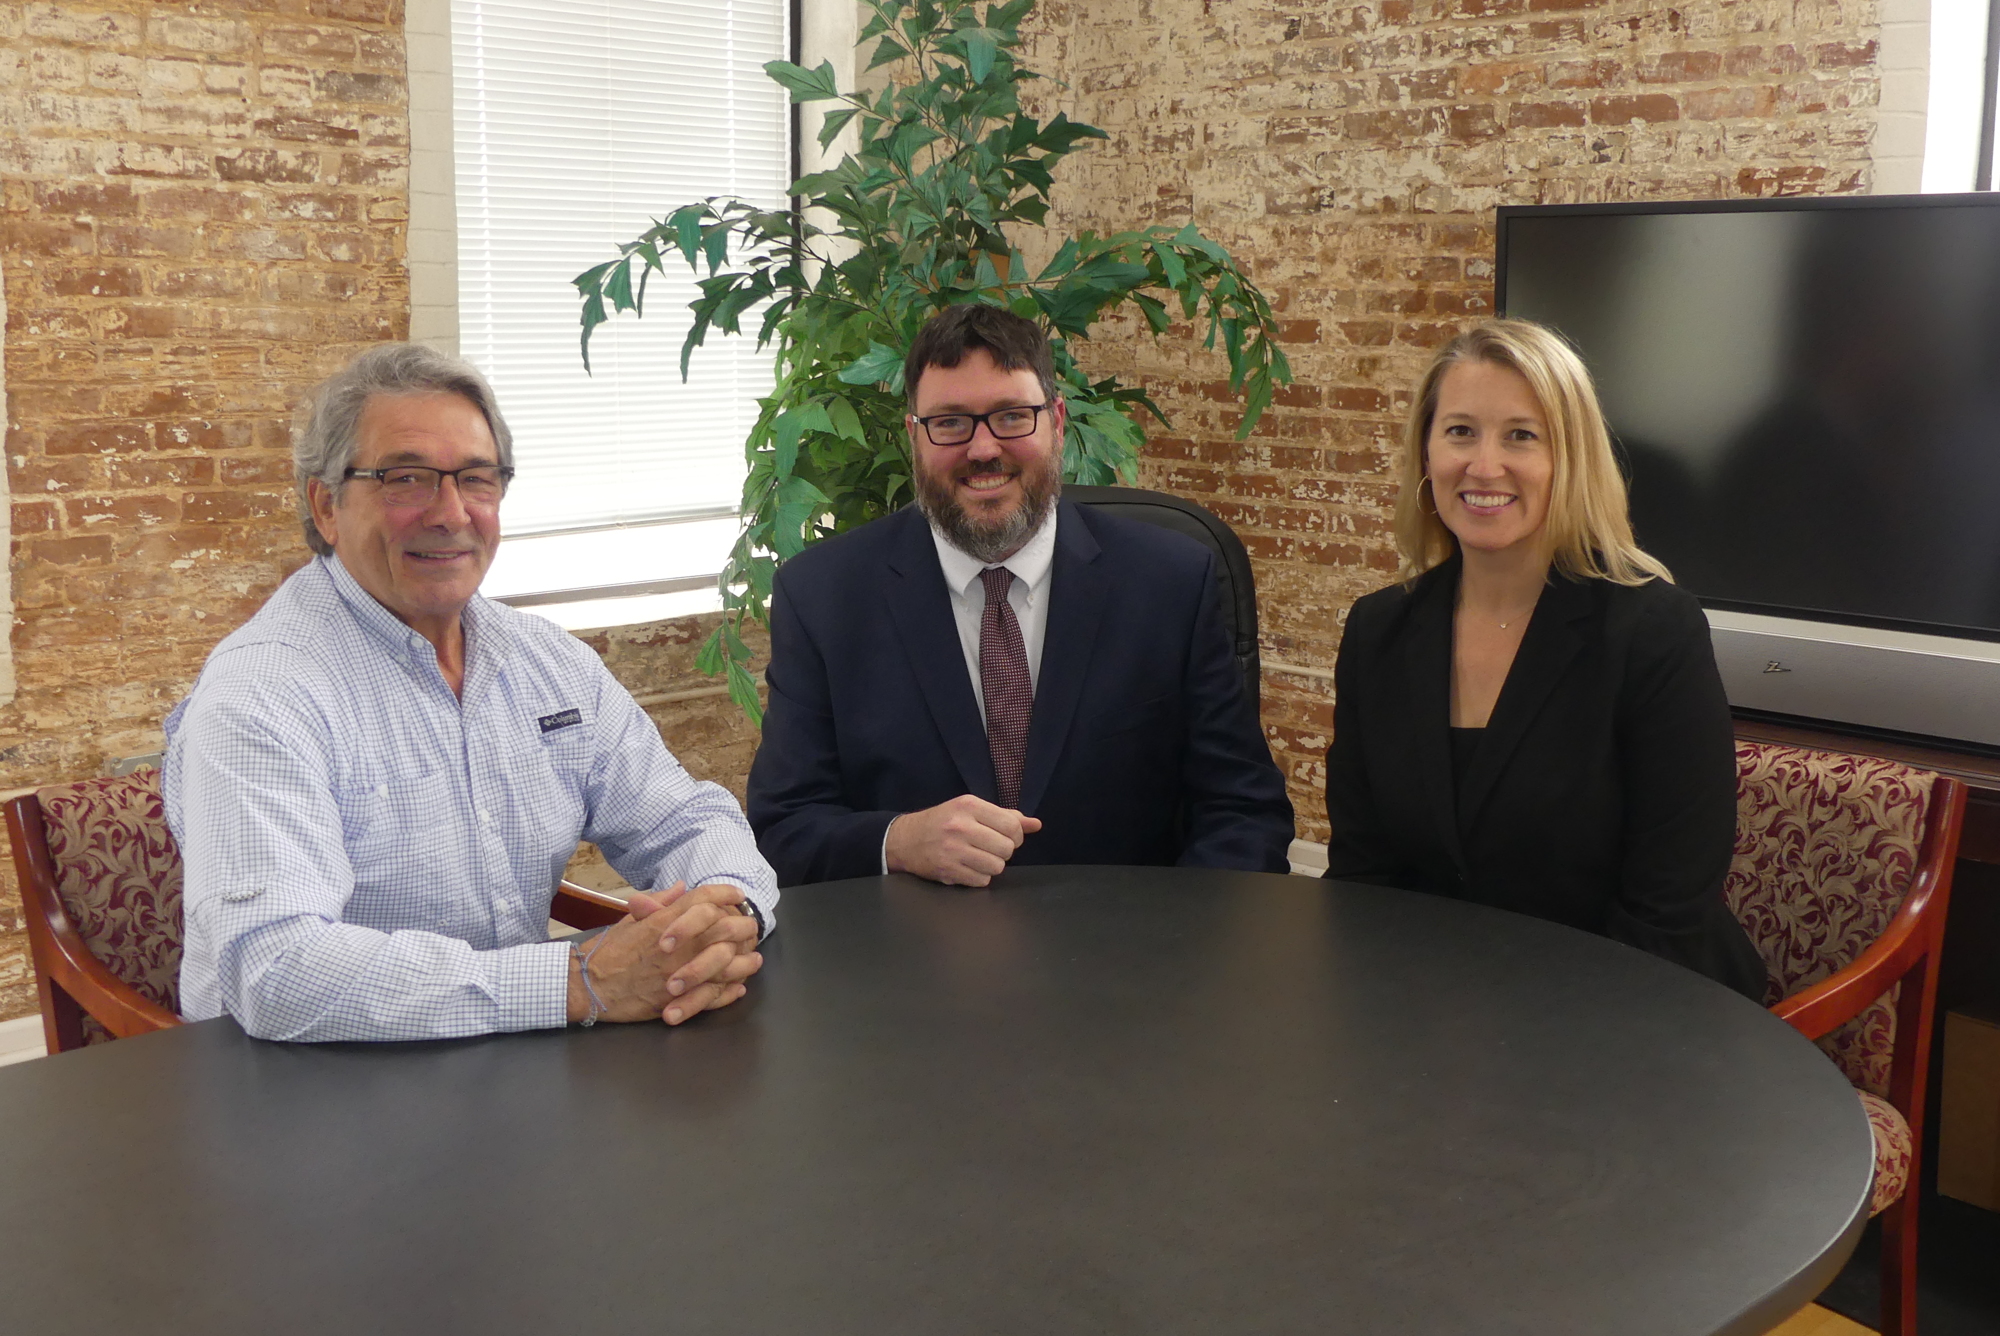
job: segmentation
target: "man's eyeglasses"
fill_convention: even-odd
[[[437,498],[444,477],[454,477],[461,500],[468,504],[496,504],[502,499],[515,472],[512,466],[478,465],[448,471],[419,466],[400,466],[378,469],[346,469],[343,476],[348,479],[365,478],[380,483],[382,497],[388,504],[398,506],[427,506]]]
[[[998,409],[984,414],[951,413],[912,418],[922,426],[931,444],[938,446],[963,445],[971,440],[979,424],[985,423],[995,439],[1017,439],[1031,435],[1037,429],[1039,415],[1051,407],[1048,403]]]

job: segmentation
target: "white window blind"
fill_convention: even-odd
[[[787,54],[786,0],[451,0],[460,351],[490,377],[515,436],[518,476],[502,511],[506,541],[484,588],[491,595],[618,587],[714,574],[733,538],[743,475],[742,443],[772,380],[772,358],[755,350],[754,338],[714,335],[694,356],[687,384],[677,362],[698,275],[675,260],[648,285],[645,318],[620,317],[595,332],[588,375],[579,356],[579,299],[569,281],[683,203],[724,194],[779,208],[789,181],[787,101],[760,67]]]

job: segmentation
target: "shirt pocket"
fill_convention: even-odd
[[[582,722],[517,738],[514,746],[504,757],[500,779],[507,816],[510,857],[528,857],[537,866],[552,859],[558,870],[567,861],[589,819],[589,783],[596,760],[591,720],[586,714]]]
[[[443,870],[449,859],[463,856],[458,835],[463,818],[449,772],[438,769],[398,775],[359,776],[335,789],[334,798],[342,826],[343,842],[355,883],[345,920],[384,930],[436,927],[440,911],[435,899],[443,890]]]
[[[557,774],[566,778],[573,776],[580,780],[588,775],[594,762],[594,750],[591,744],[591,725],[587,722],[563,728],[541,735],[536,748],[547,758],[550,766]]]
[[[523,778],[531,788],[544,793],[551,784],[574,796],[580,797],[596,760],[593,744],[593,720],[587,713],[576,711],[579,721],[543,731],[531,725],[523,737],[518,735],[507,755],[507,767],[515,777]]]

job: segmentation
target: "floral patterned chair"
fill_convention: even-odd
[[[34,963],[48,1050],[53,1053],[176,1024],[178,971],[181,952],[179,853],[163,819],[156,771],[148,769],[126,776],[52,787],[9,801],[7,815]]]
[[[48,1051],[54,1053],[178,1024],[178,979],[182,950],[182,869],[178,848],[165,823],[157,769],[145,768],[127,775],[52,786],[8,800],[5,811],[30,939]],[[549,912],[557,921],[579,928],[604,926],[624,916],[624,902],[564,881]]]
[[[1751,742],[1738,742],[1738,837],[1724,895],[1760,951],[1772,979],[1766,999],[1773,1012],[1819,1044],[1856,1086],[1876,1136],[1876,1169],[1870,1214],[1882,1214],[1882,1332],[1890,1336],[1914,1336],[1918,1181],[1940,944],[1966,797],[1960,782],[1890,761]]]

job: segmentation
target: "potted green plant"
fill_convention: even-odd
[[[731,696],[754,722],[762,712],[741,631],[746,617],[763,622],[777,564],[815,540],[882,516],[910,498],[912,465],[903,424],[901,356],[925,318],[951,304],[982,300],[1039,320],[1051,334],[1060,389],[1070,406],[1063,476],[1087,484],[1132,479],[1143,438],[1140,415],[1168,419],[1143,388],[1089,377],[1075,347],[1111,309],[1131,303],[1156,337],[1183,319],[1228,358],[1230,388],[1245,400],[1239,439],[1248,435],[1289,371],[1269,302],[1220,247],[1190,224],[1068,238],[1032,272],[1009,231],[1044,224],[1057,163],[1105,133],[1059,114],[1045,123],[1023,112],[1018,92],[1038,75],[1019,64],[1020,26],[1035,0],[979,5],[973,0],[865,0],[871,15],[859,38],[872,70],[890,64],[900,76],[872,93],[840,91],[830,62],[812,70],[780,60],[764,67],[799,102],[835,102],[818,135],[822,148],[853,124],[861,145],[832,168],[794,183],[794,201],[832,217],[831,227],[812,226],[802,211],[771,211],[721,197],[683,205],[605,262],[578,276],[586,366],[591,332],[615,312],[642,314],[647,279],[677,252],[692,267],[706,266],[680,368],[713,330],[741,335],[745,317],[756,317],[759,345],[775,342],[777,373],[747,441],[742,531],[721,578],[726,618],[701,651],[702,671],[726,674]]]

